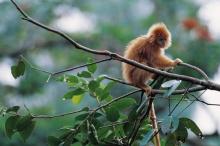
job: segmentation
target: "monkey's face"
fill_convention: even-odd
[[[166,24],[160,23],[156,24],[155,24],[149,29],[148,36],[150,36],[150,39],[152,43],[153,43],[156,48],[160,48],[164,49],[168,48],[171,44],[171,35],[169,31],[165,25]]]
[[[160,36],[157,36],[155,41],[157,41],[155,43],[162,48],[163,48],[167,45],[166,44],[167,41],[165,37],[158,35]]]
[[[154,34],[153,32],[154,38],[153,36],[155,44],[160,48],[164,48],[164,49],[168,47],[169,45],[170,39],[170,35],[167,29],[165,29],[158,27],[160,28],[155,29]]]

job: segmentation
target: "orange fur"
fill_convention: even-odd
[[[131,41],[127,47],[125,52],[124,55],[125,58],[133,60],[148,66],[160,69],[168,68],[176,66],[178,63],[182,62],[179,58],[174,61],[170,59],[164,55],[164,50],[168,48],[171,44],[171,35],[165,24],[161,23],[157,23],[150,27],[150,28],[147,34],[139,37]],[[123,74],[123,78],[128,82],[133,84],[138,87],[142,88],[146,87],[145,83],[154,77],[154,74],[130,65],[123,62],[122,66]]]
[[[176,66],[178,63],[182,62],[180,59],[172,60],[168,58],[168,57],[164,55],[164,50],[168,48],[171,44],[171,35],[165,24],[161,23],[157,23],[150,27],[150,28],[147,34],[139,37],[131,41],[127,47],[125,52],[124,55],[125,58],[133,60],[148,66],[160,69],[168,68]],[[155,75],[154,74],[131,65],[124,63],[122,65],[123,77],[126,81],[134,85],[143,89],[144,89],[146,94],[150,94],[149,93],[151,89],[148,85],[144,84],[149,80],[155,77]],[[150,114],[153,128],[157,133],[158,129],[156,115],[154,108],[154,104],[152,102],[151,112]],[[160,137],[158,132],[154,138],[154,142],[155,146],[160,146]]]

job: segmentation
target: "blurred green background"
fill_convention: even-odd
[[[125,47],[129,41],[136,37],[146,33],[148,29],[153,23],[160,22],[164,22],[170,30],[173,36],[172,47],[165,52],[172,58],[180,58],[185,62],[198,66],[202,69],[212,78],[217,72],[220,60],[220,46],[218,32],[211,22],[208,15],[203,15],[208,12],[203,9],[210,3],[199,0],[195,1],[187,0],[138,0],[134,1],[130,0],[110,0],[106,1],[96,0],[37,0],[33,1],[29,0],[17,1],[25,11],[31,16],[37,20],[45,24],[61,30],[65,32],[78,42],[93,49],[102,50],[108,50],[118,53],[122,55]],[[75,49],[67,42],[60,37],[39,28],[25,21],[21,20],[20,15],[13,5],[7,0],[0,0],[0,101],[1,107],[7,106],[19,105],[23,107],[24,103],[33,113],[44,114],[50,114],[61,113],[73,110],[83,106],[93,106],[94,102],[87,96],[80,105],[75,105],[69,101],[63,101],[61,97],[67,91],[67,87],[63,83],[57,82],[53,79],[46,83],[47,75],[28,68],[24,76],[18,79],[14,80],[10,72],[10,66],[14,64],[22,53],[32,64],[48,71],[56,71],[87,62],[87,57],[92,57],[97,60],[103,58],[99,56],[94,56],[85,52]],[[4,129],[5,116],[0,118],[0,146],[35,146],[46,145],[47,135],[55,134],[59,128],[63,125],[71,123],[71,116],[63,118],[48,120],[39,120],[36,128],[30,138],[24,144],[16,135],[10,140],[5,136]],[[121,78],[121,63],[115,61],[98,64],[98,70],[97,74],[105,74],[117,78]],[[211,133],[208,138],[202,141],[196,142],[207,145],[218,146],[220,142],[218,136]],[[197,73],[183,67],[178,67],[174,72],[197,77],[201,77]],[[158,111],[162,114],[166,113],[167,109],[167,101],[158,103]],[[129,90],[123,86],[116,86],[113,94],[118,95]],[[195,139],[193,137],[187,145],[195,145]],[[190,117],[191,112],[185,113]],[[77,71],[69,72],[76,73]]]

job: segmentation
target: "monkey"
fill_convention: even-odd
[[[183,61],[178,58],[174,60],[171,59],[167,57],[164,53],[165,50],[171,46],[171,34],[170,32],[164,23],[156,23],[151,26],[148,31],[146,35],[143,35],[131,41],[126,48],[125,52],[124,53],[124,58],[136,61],[137,62],[157,69],[161,69],[172,68],[181,63]],[[145,84],[150,80],[153,79],[157,76],[155,74],[136,67],[125,63],[122,63],[122,75],[125,81],[131,84],[144,90],[145,94],[149,95],[151,91],[151,87]],[[151,112],[150,112],[152,123],[154,130],[158,130],[157,125],[156,116],[154,108],[154,106],[152,103]],[[160,138],[158,133],[155,138],[154,144],[157,146],[160,146]]]

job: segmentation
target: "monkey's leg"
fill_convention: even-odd
[[[158,130],[157,119],[156,114],[153,102],[152,104],[150,113],[150,117],[152,124],[153,128],[156,133],[155,137],[153,139],[154,145],[157,146],[161,146],[160,141],[159,128]]]

